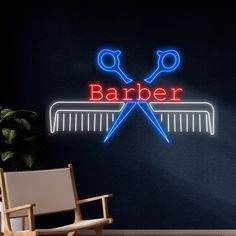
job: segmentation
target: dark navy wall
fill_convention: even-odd
[[[15,108],[26,108],[38,111],[45,125],[47,153],[42,159],[47,167],[61,167],[70,163],[74,165],[80,198],[106,193],[113,193],[114,197],[110,202],[111,215],[116,219],[112,228],[138,229],[181,228],[236,228],[236,132],[235,71],[236,35],[235,14],[232,6],[216,5],[209,7],[203,5],[167,4],[152,4],[146,1],[138,3],[125,1],[125,3],[114,2],[107,4],[103,2],[90,3],[44,2],[27,3],[18,1],[18,3],[10,2],[4,9],[4,24],[1,47],[4,66],[1,72],[1,89],[0,98],[1,104]],[[102,144],[102,134],[80,135],[73,134],[53,136],[48,134],[47,122],[49,105],[57,99],[87,99],[87,86],[90,81],[119,86],[120,82],[112,76],[103,74],[96,68],[95,57],[96,51],[104,46],[116,47],[124,50],[124,64],[127,71],[139,80],[154,67],[154,53],[156,49],[173,46],[181,51],[183,60],[181,70],[176,73],[162,78],[163,86],[177,85],[185,87],[184,100],[207,100],[212,102],[217,110],[217,128],[215,137],[194,135],[172,135],[172,144],[167,145],[158,137],[140,112],[134,112],[110,143]],[[57,217],[55,222],[39,219],[40,225],[62,224],[71,219],[71,215]],[[85,216],[92,216],[92,206],[98,211],[99,206],[95,204],[83,209]]]

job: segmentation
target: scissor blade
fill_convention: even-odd
[[[164,139],[167,143],[170,143],[170,141],[162,127],[154,114],[149,104],[145,102],[138,102],[137,104],[141,109],[144,113],[149,119],[154,126]]]
[[[127,102],[124,106],[115,122],[108,133],[105,139],[104,138],[104,143],[106,142],[123,122],[128,115],[133,109],[135,107],[137,103],[135,102]]]

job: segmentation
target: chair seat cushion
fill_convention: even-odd
[[[59,233],[64,233],[81,230],[84,229],[88,229],[97,227],[101,225],[104,225],[109,223],[109,219],[99,218],[97,219],[83,220],[75,223],[59,227],[48,229],[36,229],[35,231],[41,235],[43,234],[52,233],[56,233],[61,234]]]

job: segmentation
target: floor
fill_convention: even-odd
[[[104,233],[103,231],[104,236],[236,236],[236,230],[104,230]],[[96,234],[92,231],[88,230],[83,232],[82,232],[78,235],[83,236],[93,236]]]
[[[236,236],[236,230],[104,230],[103,235],[106,236]],[[79,236],[95,236],[95,232],[91,230],[86,230],[88,231],[83,231],[76,235]],[[0,236],[4,235],[0,233]]]

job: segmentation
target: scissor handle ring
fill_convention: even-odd
[[[180,57],[178,52],[174,50],[160,51],[159,49],[157,52],[158,57],[159,55],[159,60],[158,60],[160,64],[161,68],[162,66],[163,68],[167,73],[167,71],[170,72],[174,70],[179,66],[180,62]],[[171,65],[166,65],[165,62],[166,57],[168,57],[171,56],[174,58],[173,64]]]
[[[106,71],[113,71],[118,69],[120,64],[119,57],[119,55],[122,53],[118,50],[115,51],[107,49],[104,49],[100,51],[97,57],[97,60],[99,67]],[[105,57],[108,56],[112,58],[112,63],[111,65],[107,65],[104,61],[104,57]]]
[[[114,67],[115,67],[117,63],[117,59],[112,53],[108,52],[107,52],[101,55],[101,61],[103,65],[104,68],[109,69],[114,69]],[[108,57],[106,56],[111,56],[112,60],[112,64],[111,65],[107,65],[104,61],[104,57]]]

